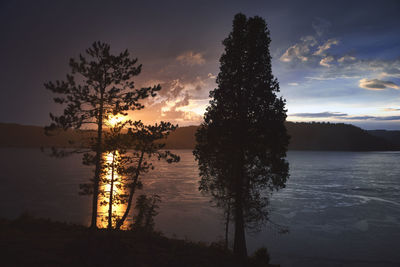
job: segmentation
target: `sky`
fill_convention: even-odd
[[[68,63],[70,57],[76,58],[96,40],[109,43],[114,54],[126,49],[143,65],[142,73],[135,79],[137,87],[161,84],[162,89],[156,98],[145,100],[145,109],[131,114],[133,119],[141,119],[148,123],[165,120],[184,126],[200,124],[209,100],[209,91],[216,87],[215,79],[219,71],[219,59],[224,49],[221,41],[227,37],[232,28],[232,21],[235,14],[241,12],[248,16],[260,16],[266,20],[271,36],[272,71],[279,81],[281,90],[280,95],[287,100],[288,121],[317,121],[350,123],[365,129],[379,129],[400,130],[400,1],[288,1],[280,0],[250,1],[79,1],[0,1],[0,93],[0,122],[34,125],[46,125],[50,123],[49,112],[60,114],[62,107],[52,102],[52,94],[43,87],[44,82],[64,79],[69,70]]]

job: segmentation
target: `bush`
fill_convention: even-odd
[[[270,260],[270,256],[268,252],[267,248],[264,247],[257,249],[254,253],[252,257],[252,258],[254,261],[256,266],[268,266]]]

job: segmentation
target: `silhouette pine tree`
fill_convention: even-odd
[[[104,124],[109,116],[126,115],[128,110],[137,110],[144,107],[138,101],[151,96],[155,96],[157,91],[161,89],[160,85],[144,88],[136,89],[132,78],[140,74],[142,65],[136,65],[137,59],[131,58],[129,52],[126,50],[116,55],[111,54],[109,45],[101,42],[95,42],[90,48],[86,49],[86,55],[79,55],[79,60],[70,59],[69,65],[71,69],[71,73],[67,75],[66,80],[46,83],[44,87],[58,96],[53,99],[57,103],[65,106],[63,114],[59,116],[50,114],[52,122],[50,126],[46,127],[47,132],[57,129],[79,129],[86,124],[91,124],[95,126],[96,134],[90,147],[93,155],[85,155],[86,164],[91,164],[95,165],[95,173],[91,182],[81,186],[83,194],[93,194],[92,207],[91,228],[97,228],[97,210],[99,191],[100,176],[102,171],[102,163]]]

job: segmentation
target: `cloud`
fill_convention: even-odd
[[[351,116],[347,115],[349,114],[338,112],[321,112],[319,113],[300,113],[290,114],[288,115],[292,117],[309,118],[316,118],[314,119],[323,118],[332,118],[336,120],[357,121],[365,120],[382,121],[395,121],[400,120],[400,116],[373,116],[369,115]]]
[[[345,113],[335,112],[321,112],[319,113],[299,113],[289,114],[289,116],[299,117],[308,118],[321,118],[338,117],[342,117],[347,116],[349,115]]]
[[[375,79],[369,80],[364,78],[359,81],[359,87],[369,90],[383,90],[387,88],[391,88],[400,90],[400,86],[391,81],[385,81],[377,79]]]
[[[212,79],[216,79],[217,77],[217,76],[211,73],[208,73],[207,77],[208,75],[208,78]]]
[[[316,71],[313,77],[305,77],[312,80],[324,80],[347,79],[349,78],[354,79],[360,79],[363,77],[369,76],[375,77],[379,80],[382,80],[388,77],[400,78],[400,59],[389,60],[375,59],[358,59],[353,56],[344,55],[346,56],[342,56],[337,60],[338,64],[334,64],[334,61],[330,62],[330,67],[321,69],[316,68]],[[298,67],[304,67],[303,65]]]
[[[174,123],[195,124],[200,124],[203,118],[202,116],[190,110],[191,103],[190,96],[187,92],[183,98],[174,102],[167,103],[161,109],[161,118],[164,120],[173,121]]]
[[[339,44],[339,40],[335,39],[329,39],[323,44],[318,47],[318,50],[313,53],[313,55],[324,55],[325,51],[326,51],[332,47],[334,45],[335,45]]]
[[[162,88],[159,92],[156,97],[143,100],[142,103],[145,107],[144,109],[130,113],[132,119],[137,119],[139,118],[146,123],[152,123],[164,120],[181,126],[188,125],[199,125],[203,118],[203,114],[209,101],[209,91],[215,87],[215,79],[212,79],[213,74],[209,74],[206,72],[202,75],[195,74],[193,75],[181,75],[177,78],[168,80],[164,78],[164,80],[158,77],[144,81],[139,85],[147,85],[160,84]]]
[[[377,118],[374,116],[364,115],[362,116],[354,116],[344,117],[341,119],[350,120],[368,120]]]
[[[287,84],[290,86],[299,86],[299,83],[295,82],[292,82]]]
[[[324,77],[314,76],[316,77],[310,76],[306,76],[305,78],[310,80],[323,81],[331,80],[335,80],[337,78],[329,77]]]
[[[391,68],[386,68],[381,74],[382,77],[391,77],[400,78],[400,68],[393,67]]]
[[[326,58],[321,59],[319,64],[322,66],[327,67],[331,67],[330,63],[335,60],[334,59],[332,56],[327,56],[329,57],[324,57]]]
[[[326,51],[330,49],[334,45],[339,44],[339,39],[333,38],[323,41],[321,37],[326,33],[331,24],[327,21],[319,18],[314,21],[312,25],[315,31],[315,34],[301,37],[299,42],[289,47],[280,57],[280,61],[285,62],[296,62],[312,64],[321,62],[324,63],[322,58],[326,58]],[[327,66],[322,64],[321,64],[323,66]]]
[[[291,62],[295,60],[298,60],[303,62],[308,61],[310,53],[311,48],[315,46],[317,43],[316,39],[312,36],[301,37],[301,42],[292,46],[288,48],[285,52],[280,58],[281,61],[286,62]]]
[[[183,91],[185,89],[184,84],[179,80],[181,79],[174,79],[170,81],[168,81],[158,82],[161,84],[162,90],[159,91],[158,95],[164,99],[169,100],[171,100],[177,98]]]
[[[175,123],[177,123],[181,126],[188,125],[199,125],[202,121],[203,117],[202,116],[195,113],[194,112],[173,109],[165,111],[162,114],[162,119],[164,120],[171,121]]]
[[[199,108],[197,104],[191,98],[190,94],[186,92],[184,95],[180,94],[176,99],[172,99],[168,100],[164,98],[160,97],[154,101],[145,103],[145,108],[141,110],[135,111],[130,113],[131,119],[141,119],[145,123],[152,123],[162,121],[168,121],[174,124],[179,124],[180,126],[191,125],[197,125],[201,123],[202,119],[202,115],[190,109],[195,108]]]
[[[383,121],[395,121],[400,120],[400,116],[373,116],[365,115],[363,116],[354,116],[346,117],[343,119],[350,120],[366,120]]]
[[[162,89],[158,94],[161,98],[170,101],[174,101],[179,98],[183,98],[187,93],[189,94],[191,99],[201,99],[208,98],[209,94],[209,90],[215,88],[215,82],[212,78],[211,80],[208,75],[204,76],[196,76],[188,78],[180,78],[174,79],[167,81],[160,81]]]
[[[297,43],[288,48],[280,57],[280,61],[289,63],[290,62],[298,62],[300,65],[305,63],[310,64],[316,63],[326,67],[327,65],[327,59],[329,62],[335,59],[331,56],[327,56],[326,51],[330,49],[334,45],[340,42],[336,39],[330,39],[319,45],[316,37],[312,36],[305,36],[300,39],[300,42]]]
[[[185,106],[189,105],[189,101],[190,97],[189,93],[186,92],[186,93],[183,99],[177,102],[176,102],[174,107],[176,108]]]
[[[400,108],[384,108],[384,111],[388,111],[391,112],[396,111],[400,111]]]
[[[357,75],[348,75],[342,74],[333,77],[329,75],[313,76],[306,76],[305,78],[309,80],[324,81],[334,80],[339,79],[348,79],[361,78],[361,76]],[[330,66],[332,66],[331,64]]]
[[[195,53],[192,51],[188,51],[176,57],[176,60],[180,62],[181,64],[191,66],[199,65],[203,65],[205,62],[205,60],[202,54],[200,53]]]
[[[377,117],[374,119],[379,120],[385,120],[383,121],[392,120],[400,120],[400,116],[380,116],[382,117]]]
[[[337,60],[340,64],[341,63],[351,62],[356,60],[356,57],[347,55],[341,57]]]
[[[372,77],[382,81],[392,78],[400,78],[400,58],[394,59],[381,59],[361,58],[354,55],[349,55],[348,52],[342,53],[335,51],[339,54],[329,54],[330,49],[336,45],[340,45],[339,38],[323,38],[326,34],[327,30],[330,26],[330,23],[321,19],[317,19],[317,22],[312,24],[316,34],[303,37],[295,44],[289,47],[279,58],[281,62],[285,62],[283,66],[288,67],[292,70],[296,68],[300,71],[304,71],[304,66],[313,71],[312,80],[332,80],[345,78],[358,79],[365,77]],[[393,82],[381,83],[383,82],[367,82],[363,80],[359,87],[372,90],[381,90],[387,88],[399,89],[397,84]]]
[[[380,75],[379,76],[380,78],[387,77],[395,77],[400,78],[400,59],[390,60],[386,60],[381,59],[377,60],[368,60],[360,62],[361,67],[365,69]]]

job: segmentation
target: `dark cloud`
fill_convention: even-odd
[[[341,119],[350,120],[369,120],[374,119],[377,117],[366,115],[364,116],[356,116],[344,117]]]
[[[319,113],[299,113],[289,114],[289,116],[301,117],[306,118],[321,118],[338,117],[343,117],[349,115],[345,113],[335,112],[321,112]]]
[[[334,119],[334,122],[347,121],[351,122],[364,121],[372,122],[393,121],[398,121],[400,120],[400,116],[372,116],[368,115],[356,116],[349,116],[349,115],[345,113],[333,112],[322,112],[320,113],[300,113],[290,114],[289,116],[313,119],[329,118]]]
[[[395,120],[400,120],[400,116],[382,116],[380,117],[375,117],[376,120],[390,121]]]
[[[174,107],[176,108],[186,106],[190,105],[189,104],[190,97],[189,93],[186,92],[186,93],[183,99],[177,102],[176,102]]]
[[[365,115],[363,116],[351,116],[340,118],[342,119],[355,121],[364,120],[381,121],[395,121],[400,120],[400,116],[373,116]]]
[[[183,84],[181,83],[179,79],[177,79],[170,81],[161,83],[162,89],[160,92],[160,96],[168,98],[166,99],[168,100],[174,100],[182,93],[185,88]]]
[[[393,66],[388,67],[384,69],[382,74],[383,76],[394,77],[400,78],[400,66],[399,66],[400,64],[397,64],[397,67]]]

